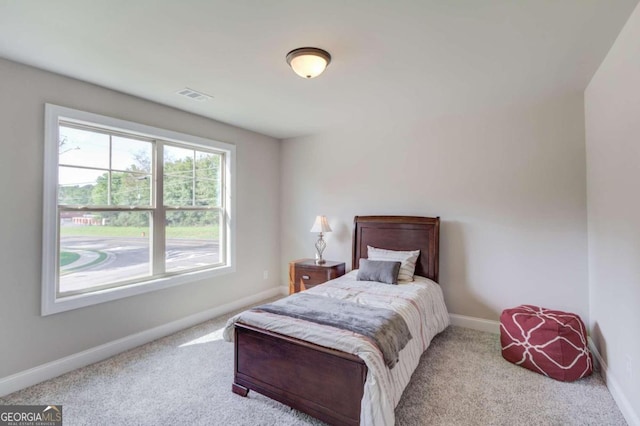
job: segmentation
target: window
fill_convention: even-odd
[[[44,189],[42,315],[51,314],[159,289],[234,271],[234,224],[232,203],[235,149],[232,145],[121,120],[47,104],[46,109]]]

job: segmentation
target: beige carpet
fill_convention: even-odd
[[[124,353],[102,362],[83,368],[0,399],[0,404],[63,404],[64,425],[319,425],[323,423],[253,392],[245,399],[230,392],[233,370],[233,345],[221,340],[221,330],[226,320],[226,316],[199,325]],[[626,423],[598,373],[574,383],[561,383],[513,365],[501,359],[498,335],[451,327],[436,337],[422,359],[396,410],[397,425],[622,425]]]

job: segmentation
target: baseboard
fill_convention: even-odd
[[[497,321],[489,320],[461,315],[453,314],[449,314],[452,325],[458,326],[475,330],[497,334],[500,332],[500,323]]]
[[[628,399],[627,399],[619,385],[617,380],[612,373],[608,371],[608,367],[592,340],[589,338],[589,347],[596,360],[600,367],[601,374],[606,383],[607,387],[618,407],[622,413],[625,419],[630,426],[640,426],[640,417]]]
[[[226,304],[153,328],[71,355],[27,370],[0,379],[0,397],[7,395],[14,392],[74,370],[108,358],[117,354],[206,321],[244,307],[281,294],[281,287],[276,287],[248,297]]]

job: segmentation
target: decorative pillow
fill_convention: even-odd
[[[371,246],[367,246],[368,252],[368,260],[385,261],[400,261],[401,263],[400,269],[398,277],[398,282],[401,283],[412,282],[417,260],[420,254],[420,250],[410,251],[399,251],[376,248]]]
[[[377,261],[365,259],[360,259],[357,277],[357,281],[372,281],[390,284],[397,284],[399,272],[402,263],[398,261]]]

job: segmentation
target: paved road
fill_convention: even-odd
[[[126,280],[150,275],[150,250],[148,238],[99,237],[61,237],[61,250],[80,254],[80,259],[61,268],[60,291],[62,292],[86,289],[117,281]],[[205,240],[173,239],[167,241],[166,267],[168,272],[172,272],[205,266],[219,261],[219,241]]]

